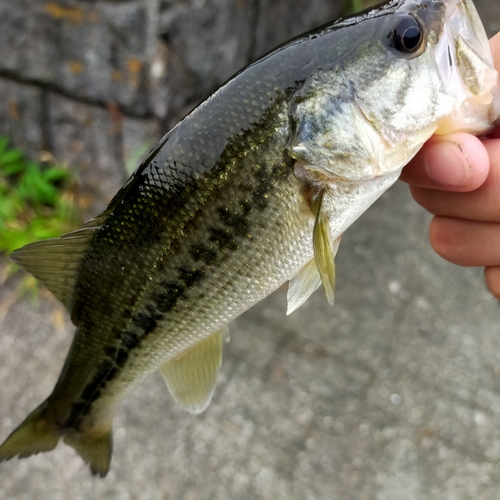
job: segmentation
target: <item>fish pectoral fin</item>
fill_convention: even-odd
[[[334,301],[335,283],[336,274],[335,269],[335,257],[341,240],[341,236],[335,239],[332,238],[328,219],[319,205],[316,216],[313,237],[314,260],[322,282],[329,304],[333,305]]]
[[[300,269],[298,273],[294,278],[290,280],[287,296],[287,310],[286,314],[288,315],[300,307],[321,284],[321,278],[314,259],[312,259]]]
[[[171,393],[177,402],[184,408],[193,413],[200,413],[206,409],[212,398],[222,358],[223,339],[228,339],[228,329],[225,327],[195,345],[175,359],[171,360],[163,365],[160,370]]]
[[[43,240],[29,244],[13,252],[11,256],[12,260],[31,274],[48,288],[63,304],[69,312],[71,312],[72,300],[75,285],[82,261],[87,251],[90,241],[93,237],[97,227],[94,222],[90,220],[87,227],[64,235],[58,238]]]

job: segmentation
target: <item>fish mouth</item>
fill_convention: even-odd
[[[491,123],[498,119],[500,115],[500,93],[498,89],[498,74],[494,67],[494,62],[484,28],[477,12],[471,0],[446,0],[444,4],[445,8],[445,18],[439,40],[435,48],[435,59],[445,92],[453,98],[456,111],[451,118],[438,128],[437,133],[447,133],[451,131],[465,130],[475,133],[480,133],[489,129]]]
[[[487,37],[474,5],[468,0],[458,0],[446,2],[446,20],[443,26],[443,32],[436,48],[436,57],[443,81],[448,85],[448,89],[452,95],[474,96],[486,104],[488,99],[492,100],[491,91],[497,82],[498,75],[495,69]]]
[[[459,105],[466,100],[471,99],[480,104],[490,105],[493,101],[496,91],[498,76],[485,31],[475,7],[470,0],[452,0],[445,2],[445,20],[440,38],[435,50],[436,60],[441,79],[448,94],[454,97]]]

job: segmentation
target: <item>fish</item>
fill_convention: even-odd
[[[237,73],[165,135],[102,212],[80,229],[53,239],[35,242],[15,251],[11,258],[45,285],[66,308],[76,329],[71,348],[53,392],[0,445],[0,461],[53,450],[60,440],[74,448],[95,475],[106,476],[112,457],[112,419],[117,406],[149,374],[159,369],[174,400],[191,413],[203,412],[212,398],[231,321],[288,281],[287,315],[299,308],[321,285],[331,305],[335,297],[335,256],[343,233],[399,177],[401,170],[432,135],[460,131],[481,134],[489,131],[500,115],[500,99],[495,68],[485,32],[471,0],[390,0],[361,13],[334,21],[285,43]]]

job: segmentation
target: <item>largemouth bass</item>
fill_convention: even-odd
[[[112,453],[112,419],[117,405],[150,373],[159,368],[173,397],[186,409],[198,413],[208,406],[214,390],[229,322],[289,280],[288,313],[294,311],[322,284],[329,302],[334,301],[335,255],[342,233],[398,178],[400,171],[432,134],[463,131],[479,134],[486,132],[499,115],[497,76],[484,30],[471,0],[392,0],[362,13],[324,26],[284,44],[237,74],[163,137],[103,212],[79,230],[54,239],[34,243],[14,252],[12,258],[41,281],[64,304],[77,328],[71,349],[53,393],[25,419],[0,447],[0,461],[52,450],[61,438],[78,452],[94,474],[107,475]]]

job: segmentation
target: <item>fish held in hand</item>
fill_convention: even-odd
[[[223,341],[228,338],[228,323],[290,279],[287,313],[294,311],[322,284],[330,304],[334,301],[335,255],[343,232],[398,178],[400,171],[432,134],[462,131],[483,134],[499,116],[497,75],[483,28],[471,0],[392,0],[362,13],[324,26],[286,43],[238,73],[162,138],[103,213],[78,230],[55,239],[34,243],[14,252],[13,259],[42,282],[65,305],[77,329],[69,355],[53,392],[0,446],[0,461],[52,450],[61,438],[78,452],[94,474],[107,475],[112,453],[112,418],[118,403],[151,372],[159,369],[176,401],[193,413],[203,411],[211,400],[222,358]]]

